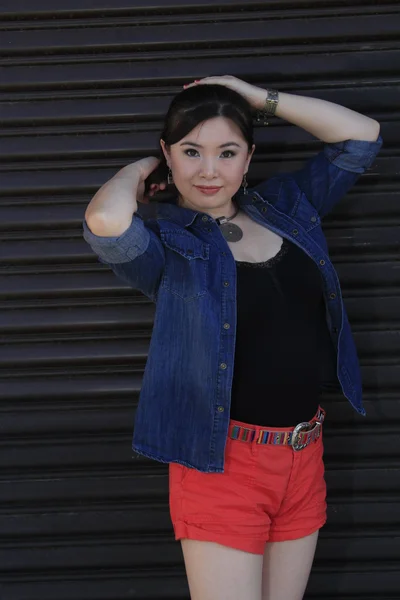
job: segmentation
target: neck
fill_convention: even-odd
[[[180,196],[178,203],[180,207],[189,208],[200,212],[204,212],[209,215],[215,219],[223,217],[229,218],[234,216],[238,209],[238,206],[230,199],[227,203],[222,206],[214,208],[199,208],[183,201]]]

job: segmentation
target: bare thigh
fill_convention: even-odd
[[[288,541],[267,543],[264,555],[262,581],[262,600],[302,600],[307,584],[313,561],[319,532],[318,531],[310,535],[300,539]]]
[[[263,559],[262,555],[250,553],[235,549],[212,542],[201,541],[188,539],[182,539],[181,541],[191,600],[251,600],[261,600],[261,590]]]

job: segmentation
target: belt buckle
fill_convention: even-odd
[[[294,429],[292,433],[292,440],[291,444],[294,451],[299,451],[303,449],[309,445],[307,443],[300,444],[298,438],[300,433],[304,432],[304,431],[308,432],[312,431],[314,427],[321,426],[322,422],[318,420],[313,424],[309,422],[303,422],[297,425]]]

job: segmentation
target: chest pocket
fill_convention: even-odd
[[[172,293],[186,301],[194,300],[207,293],[209,276],[209,244],[205,243],[186,232],[161,232],[161,240],[165,248],[165,266],[161,283],[162,287]]]
[[[321,220],[319,215],[317,211],[308,201],[303,192],[302,193],[293,217],[304,229],[308,232],[321,225]]]

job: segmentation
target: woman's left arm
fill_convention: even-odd
[[[377,141],[380,131],[380,124],[373,119],[340,105],[320,99],[291,94],[279,91],[279,102],[276,108],[275,115],[304,129],[320,140],[327,143],[335,143],[348,140]],[[223,85],[241,94],[255,110],[263,110],[268,93],[266,89],[255,86],[230,75],[207,77],[184,86],[186,88],[198,85],[216,84]]]
[[[279,92],[279,101],[275,111],[275,115],[304,129],[323,142],[324,146],[320,152],[308,160],[302,168],[290,173],[282,173],[282,176],[294,180],[309,202],[318,212],[321,217],[329,213],[356,181],[373,163],[382,143],[380,135],[380,124],[373,119],[337,104],[320,99]],[[241,94],[255,111],[263,111],[268,93],[267,89],[257,87],[233,76],[232,75],[206,77],[183,87],[189,87],[206,84],[215,84],[224,85]],[[268,197],[271,178],[261,182],[254,188],[261,196]]]
[[[320,99],[279,92],[279,101],[274,115],[302,128],[326,143],[334,143],[350,139],[369,141],[376,141],[380,132],[380,124],[374,119],[340,105]],[[266,97],[266,90],[260,90],[258,102],[255,98],[254,103],[255,109],[262,110],[264,106]]]

